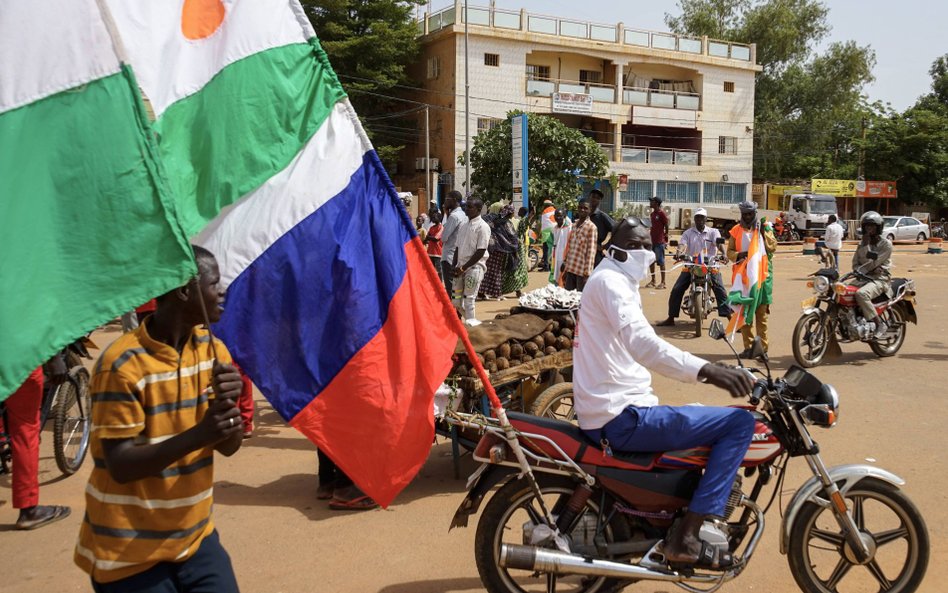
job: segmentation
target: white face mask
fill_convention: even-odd
[[[649,275],[649,269],[656,259],[653,251],[644,249],[626,250],[613,245],[609,247],[608,257],[626,274],[636,282],[639,283]],[[626,254],[626,261],[620,261],[613,256],[616,251],[620,251]]]

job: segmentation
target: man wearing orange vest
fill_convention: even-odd
[[[772,259],[777,247],[777,242],[771,224],[766,223],[760,225],[760,231],[763,238],[768,262],[762,297],[755,311],[755,325],[747,324],[741,326],[744,347],[744,351],[740,354],[740,358],[747,359],[751,357],[751,348],[756,332],[761,338],[765,353],[768,348],[768,329],[769,307],[772,302],[772,276],[773,268]],[[757,204],[751,201],[744,201],[739,206],[741,214],[740,224],[734,226],[730,231],[727,250],[728,259],[737,264],[747,258],[754,232],[758,224],[757,215]]]

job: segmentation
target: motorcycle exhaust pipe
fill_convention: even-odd
[[[501,544],[499,564],[506,568],[523,570],[560,575],[574,575],[623,579],[637,579],[680,583],[684,582],[697,583],[717,584],[729,581],[739,575],[752,556],[763,532],[764,516],[758,505],[748,499],[743,499],[740,504],[749,508],[756,514],[757,526],[751,537],[744,554],[744,559],[736,567],[721,574],[694,574],[687,576],[675,571],[655,570],[642,566],[607,560],[601,560],[575,554],[540,547],[511,544]]]
[[[706,582],[711,583],[721,581],[721,575],[694,575],[689,577],[675,572],[662,572],[631,564],[591,558],[544,548],[512,544],[502,544],[499,561],[501,567],[562,575],[573,575],[627,579],[638,579],[673,582]]]

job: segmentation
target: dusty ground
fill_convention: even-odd
[[[244,592],[433,593],[482,591],[473,558],[474,527],[448,532],[447,527],[464,491],[464,480],[453,479],[449,443],[436,443],[424,469],[388,510],[354,513],[333,512],[314,498],[316,461],[312,445],[284,424],[263,399],[258,399],[257,433],[233,459],[218,459],[215,520],[236,567],[237,576]],[[948,414],[943,385],[948,371],[944,294],[948,291],[948,255],[925,255],[923,246],[897,247],[897,273],[915,278],[919,292],[919,327],[910,326],[904,347],[896,358],[878,359],[863,345],[843,345],[844,357],[817,370],[817,376],[837,386],[843,399],[839,427],[817,433],[827,464],[860,463],[868,459],[908,480],[905,488],[926,519],[931,540],[931,562],[921,592],[942,593],[948,576],[948,474],[943,457],[943,423]],[[86,576],[72,564],[72,550],[83,509],[83,490],[91,463],[87,462],[78,475],[62,480],[50,452],[52,438],[47,432],[42,451],[41,502],[72,505],[71,518],[35,532],[11,531],[16,515],[9,502],[9,477],[0,478],[0,547],[3,557],[0,589],[14,593],[50,593],[91,590]],[[799,256],[799,247],[782,249],[776,261],[776,303],[771,319],[771,353],[776,365],[785,369],[792,361],[790,338],[801,300],[809,295],[803,277],[815,269],[814,258]],[[785,558],[776,550],[780,514],[772,508],[760,550],[745,574],[722,589],[727,592],[766,591],[776,593],[797,591]],[[708,387],[685,386],[658,377],[655,386],[665,403],[727,403],[727,396]],[[684,349],[715,359],[722,359],[728,350],[706,337],[694,339],[684,325],[662,334]],[[655,320],[665,317],[667,291],[646,291],[642,293],[647,316]],[[804,462],[797,461],[786,479],[785,498],[808,477]],[[677,591],[670,585],[638,584],[626,590],[649,593]],[[483,313],[508,309],[512,300],[477,305]],[[543,284],[545,274],[531,274],[531,288]],[[467,457],[461,463],[465,476],[475,468]],[[114,338],[114,333],[96,336],[103,345]]]

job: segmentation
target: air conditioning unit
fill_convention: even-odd
[[[680,227],[678,228],[685,229],[690,228],[692,224],[693,212],[693,208],[682,208],[680,212],[681,214]]]
[[[415,167],[417,171],[423,171],[426,169],[425,162],[425,157],[417,157],[415,163]],[[430,169],[437,171],[440,163],[438,158],[430,158]]]
[[[668,219],[668,229],[674,229],[678,228],[679,216],[679,209],[673,208],[670,206],[665,206],[661,209],[663,209]]]

